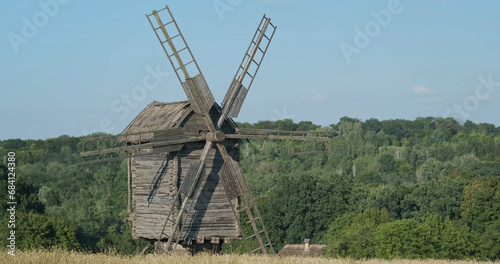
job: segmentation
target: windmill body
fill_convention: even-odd
[[[161,233],[166,215],[172,204],[183,182],[190,163],[199,160],[204,145],[203,142],[185,143],[179,151],[158,148],[151,155],[139,155],[154,151],[152,149],[134,150],[131,154],[137,157],[131,157],[129,169],[131,176],[131,196],[132,207],[128,219],[132,224],[132,234],[134,238],[140,238],[150,240],[158,240]],[[240,217],[235,217],[232,206],[227,197],[219,178],[219,172],[224,162],[217,148],[212,148],[208,155],[204,173],[205,180],[198,184],[198,190],[193,198],[194,204],[183,220],[184,227],[180,234],[178,243],[195,241],[216,244],[242,238],[238,228]],[[165,129],[179,128],[183,130],[185,136],[203,136],[209,131],[201,115],[194,112],[188,101],[166,103],[152,102],[125,128],[124,133],[134,133]],[[224,141],[227,152],[234,160],[238,160],[238,138]],[[129,137],[127,144],[136,146],[140,139],[142,144],[152,142],[153,138]],[[222,131],[227,134],[234,133],[236,128],[235,124],[231,122],[225,122],[222,127]],[[173,224],[169,223],[164,231],[166,233],[172,232]],[[174,209],[173,217],[177,216],[179,212]],[[236,199],[233,204],[238,205]],[[215,112],[212,118],[217,117]],[[169,146],[170,149],[178,146]]]

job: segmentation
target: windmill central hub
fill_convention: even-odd
[[[221,142],[225,139],[225,135],[222,131],[218,130],[220,131],[212,132],[208,132],[206,135],[206,140],[210,141],[211,142]]]

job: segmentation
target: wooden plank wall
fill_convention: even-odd
[[[167,212],[170,208],[176,188],[178,173],[178,158],[171,154],[162,153],[152,155],[135,157],[131,159],[132,167],[132,205],[133,211],[131,215],[132,225],[132,234],[134,238],[141,238],[152,239],[157,238],[163,226]],[[152,199],[150,203],[148,207],[148,199]],[[164,164],[166,158],[168,163]]]
[[[203,237],[210,240],[212,237],[227,238],[237,238],[239,234],[235,217],[218,174],[223,163],[222,157],[216,149],[212,148],[207,158],[205,172],[208,176],[206,180],[201,183],[198,189],[201,191],[198,196],[193,197],[195,202],[194,209],[190,211],[185,222],[182,224],[188,225],[187,231],[180,235],[184,239],[194,239],[197,237]],[[198,160],[201,154],[201,150],[205,144],[202,143],[185,145],[187,147],[178,153],[180,163],[179,166],[184,175],[190,162]]]
[[[181,151],[169,153],[160,153],[146,156],[132,157],[132,198],[133,212],[130,218],[132,222],[132,233],[134,238],[157,239],[159,236],[175,194],[181,184],[190,162],[199,160],[204,142],[187,143]],[[215,238],[226,239],[233,239],[241,237],[237,224],[239,220],[235,218],[218,173],[223,164],[223,160],[215,146],[210,151],[207,159],[205,172],[208,176],[199,186],[201,193],[193,198],[195,202],[193,208],[182,223],[185,227],[180,240],[195,240],[201,238],[208,240]],[[207,129],[201,116],[197,114],[192,114],[181,125],[189,136],[197,136]],[[236,159],[238,158],[237,140],[225,141],[229,155]],[[222,131],[231,132],[232,128],[226,124]],[[164,233],[170,233],[173,225],[168,225]],[[148,197],[152,198],[151,203],[148,208]],[[237,205],[237,200],[233,198],[233,204]],[[152,192],[156,189],[156,193]]]

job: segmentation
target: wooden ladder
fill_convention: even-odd
[[[255,201],[245,180],[240,166],[238,162],[231,159],[229,162],[225,162],[219,173],[221,180],[234,213],[236,219],[240,219],[240,213],[245,212],[249,220],[245,223],[250,223],[252,228],[253,233],[249,234],[245,234],[241,221],[237,221],[239,230],[242,236],[242,239],[248,251],[252,253],[260,250],[262,254],[275,254],[274,249]],[[257,248],[251,248],[249,241],[254,239],[257,240],[258,246]],[[234,200],[240,201],[241,207],[234,203]]]

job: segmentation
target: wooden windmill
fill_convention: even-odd
[[[249,252],[275,253],[261,216],[242,172],[239,162],[239,145],[241,139],[274,139],[306,141],[323,144],[323,152],[329,139],[326,132],[239,129],[231,118],[237,117],[249,89],[259,68],[276,29],[269,17],[263,16],[240,65],[220,106],[216,103],[195,59],[167,5],[165,8],[146,15],[171,64],[189,100],[171,103],[154,102],[148,105],[127,127],[120,135],[86,139],[83,143],[81,156],[88,162],[107,160],[114,158],[128,158],[128,201],[127,218],[132,224],[132,237],[157,241],[155,250],[174,251],[179,243],[188,248],[205,247],[229,242],[235,239],[242,239]],[[252,229],[251,234],[245,234],[242,225],[242,213],[246,214]],[[250,238],[258,241],[250,244]],[[257,244],[257,248],[250,247]]]

